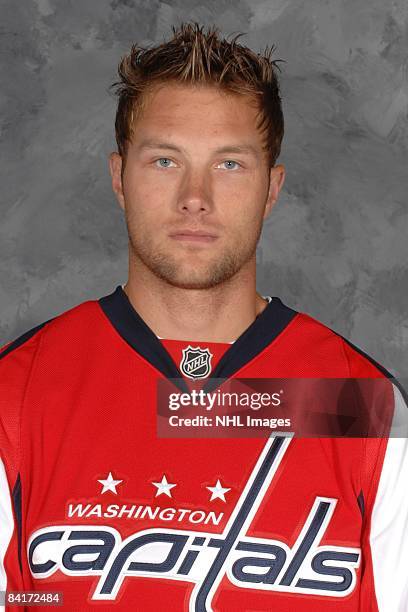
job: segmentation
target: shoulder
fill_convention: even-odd
[[[395,418],[393,426],[403,426],[405,435],[407,423],[408,396],[405,386],[387,368],[362,348],[355,344],[327,325],[305,313],[298,312],[288,330],[290,338],[287,343],[291,348],[292,353],[296,352],[303,365],[302,375],[316,375],[320,377],[352,379],[387,379],[387,384],[375,386],[379,398],[382,390],[388,389],[391,393],[389,406],[393,407]],[[375,389],[369,386],[365,389]]]
[[[297,312],[290,326],[292,335],[296,340],[297,348],[301,350],[306,359],[308,355],[323,360],[335,360],[343,365],[340,369],[344,370],[344,376],[357,377],[385,377],[392,378],[392,374],[380,363],[368,353],[332,328],[304,312]]]
[[[60,356],[70,350],[75,350],[81,337],[86,340],[96,318],[103,316],[96,300],[82,303],[66,311],[47,321],[40,323],[0,349],[0,458],[5,464],[14,483],[17,476],[21,455],[21,423],[23,407],[27,397],[31,383],[38,372],[47,379],[52,380],[56,364],[60,363]]]
[[[13,340],[0,347],[0,372],[13,368],[17,370],[22,370],[29,368],[41,344],[47,339],[52,338],[54,342],[64,343],[64,340],[68,342],[88,329],[92,320],[98,312],[97,300],[88,300],[65,311],[46,321],[40,323],[25,332]]]

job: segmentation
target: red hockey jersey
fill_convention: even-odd
[[[400,612],[408,610],[408,494],[408,452],[405,438],[293,438],[272,434],[269,438],[159,439],[156,432],[157,380],[198,376],[213,378],[386,378],[387,372],[340,336],[307,315],[293,311],[275,297],[251,325],[233,344],[193,343],[159,339],[136,312],[120,286],[111,295],[82,304],[31,330],[2,349],[0,358],[0,589],[12,592],[62,592],[63,609],[78,612],[94,609],[152,611],[229,611]],[[396,411],[406,409],[403,390],[391,381]],[[196,355],[186,361],[187,350],[198,349],[212,357],[211,362]],[[20,608],[5,605],[5,610],[31,609],[22,603]]]

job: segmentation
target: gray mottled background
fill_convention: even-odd
[[[205,25],[217,25],[224,34],[247,32],[240,40],[258,51],[273,43],[277,45],[276,58],[283,58],[281,80],[286,130],[280,162],[286,165],[287,179],[278,205],[266,225],[259,251],[259,291],[280,296],[287,304],[315,316],[356,343],[399,377],[408,373],[408,341],[407,304],[408,284],[407,49],[408,3],[404,0],[306,0],[215,0],[211,1],[91,0],[0,0],[1,55],[0,120],[1,124],[0,343],[5,342],[33,326],[86,299],[102,296],[127,278],[127,236],[121,213],[111,191],[106,157],[114,147],[114,98],[106,91],[115,77],[117,63],[133,42],[149,45],[163,40],[181,20],[196,20]]]

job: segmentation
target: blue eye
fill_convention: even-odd
[[[225,160],[225,161],[221,163],[223,164],[235,164],[236,167],[240,166],[240,164],[237,164],[239,163],[233,160]],[[226,169],[234,169],[236,168],[231,168],[231,165]]]
[[[157,166],[157,162],[161,162],[164,161],[168,163],[169,163],[172,161],[168,158],[163,157],[158,159],[154,162]],[[159,167],[164,168],[168,168],[169,166],[168,164],[164,165],[160,163],[159,166]]]

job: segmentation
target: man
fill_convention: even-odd
[[[285,167],[275,164],[284,130],[274,62],[236,43],[220,39],[215,29],[204,33],[198,25],[183,24],[170,41],[146,51],[135,46],[120,64],[116,124],[118,151],[109,157],[113,189],[125,214],[129,237],[129,276],[125,285],[99,300],[88,301],[32,330],[4,348],[0,358],[1,446],[2,466],[0,556],[2,588],[12,592],[42,591],[60,593],[66,610],[231,610],[400,611],[408,609],[406,520],[408,507],[405,485],[408,472],[406,440],[394,438],[301,438],[272,434],[269,438],[157,437],[156,402],[160,381],[177,379],[181,390],[191,381],[206,385],[214,379],[259,378],[385,378],[392,389],[393,409],[404,410],[402,392],[372,360],[324,325],[284,305],[278,298],[265,298],[256,292],[255,252],[264,219],[270,214],[284,182]]]

